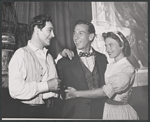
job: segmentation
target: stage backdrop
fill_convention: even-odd
[[[128,58],[131,62],[136,68],[143,68],[148,67],[148,3],[146,2],[92,2],[92,22],[96,28],[96,32],[97,36],[92,44],[95,49],[107,55],[105,50],[104,41],[101,35],[104,32],[112,31],[116,31],[118,30],[122,32],[127,38],[129,41],[131,47],[132,53],[130,57]],[[110,63],[112,60],[108,58]]]
[[[101,33],[103,32],[119,30],[129,39],[130,45],[132,49],[132,53],[129,58],[133,65],[137,68],[144,67],[148,67],[148,2],[65,2],[59,1],[61,2],[15,2],[15,6],[19,23],[23,23],[28,24],[29,21],[33,16],[44,13],[49,14],[52,16],[55,29],[55,33],[56,37],[53,39],[50,49],[52,54],[55,58],[56,56],[62,49],[67,48],[74,50],[74,44],[72,39],[73,29],[75,22],[79,19],[85,19],[92,22],[96,28],[97,37],[93,43],[93,47],[97,50],[106,54],[105,49],[104,42],[101,37]]]

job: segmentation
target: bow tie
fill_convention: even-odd
[[[94,55],[94,52],[90,53],[88,53],[80,52],[79,55],[79,57],[89,57]]]

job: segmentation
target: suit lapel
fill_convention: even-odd
[[[99,84],[100,86],[104,85],[104,78],[103,67],[102,69],[103,62],[100,61],[102,61],[100,56],[99,56],[97,52],[95,52],[95,66],[97,67],[98,71],[98,72],[100,75],[100,79]]]
[[[73,59],[72,63],[70,64],[70,68],[74,75],[78,80],[77,81],[78,87],[82,89],[83,91],[83,89],[87,89],[88,88],[84,75],[80,61],[80,59],[78,55],[76,54],[74,58]]]

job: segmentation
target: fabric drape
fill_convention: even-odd
[[[103,38],[101,38],[101,33],[109,31],[116,31],[118,30],[122,32],[126,36],[129,41],[131,48],[131,56],[128,58],[133,65],[137,68],[143,68],[148,67],[148,20],[148,3],[146,2],[92,2],[92,21],[96,26],[98,31],[97,32],[98,36],[99,36],[95,42],[96,42],[94,45],[96,48],[97,46],[100,51],[99,47],[101,48],[101,50],[105,49]]]
[[[136,59],[137,60],[141,62],[143,66],[148,66],[148,31],[148,14],[146,10],[148,6],[146,2],[126,2],[120,3],[122,2],[115,2],[114,5],[116,9],[116,15],[119,21],[122,25],[122,26],[127,27],[131,29],[131,33],[128,38],[129,41],[131,46],[132,52],[132,57],[130,57],[130,59],[134,56]]]
[[[91,6],[91,2],[44,2],[44,13],[49,14],[52,16],[54,26],[55,30],[55,38],[53,38],[52,42],[49,49],[54,56],[54,57],[61,51],[65,48],[72,49],[70,50],[75,50],[75,46],[73,42],[73,33],[74,25],[77,20],[82,19],[90,21],[92,20],[92,13]]]
[[[67,48],[72,50],[76,49],[75,48],[72,38],[73,38],[73,30],[75,22],[80,19],[84,19],[90,21],[92,20],[92,13],[91,6],[91,2],[62,2],[57,1],[59,2],[15,2],[15,6],[18,19],[18,22],[28,24],[31,19],[32,18],[37,15],[40,14],[47,14],[51,15],[54,27],[55,37],[52,39],[51,44],[48,48],[55,59],[57,55],[57,54],[65,48]]]
[[[18,22],[21,23],[28,24],[31,19],[35,16],[39,14],[43,14],[43,2],[15,2],[15,6],[16,12],[18,18]]]

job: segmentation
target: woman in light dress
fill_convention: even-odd
[[[135,70],[134,68],[127,59],[126,57],[130,56],[131,50],[129,44],[127,40],[121,32],[110,32],[106,33],[103,33],[103,37],[105,41],[106,50],[110,58],[114,58],[114,62],[107,65],[107,68],[105,74],[105,82],[106,84],[102,87],[97,89],[81,91],[77,91],[77,90],[69,86],[67,90],[66,89],[67,95],[66,99],[69,99],[77,97],[92,98],[97,98],[106,96],[109,98],[108,99],[105,104],[104,108],[103,117],[104,120],[138,120],[139,118],[136,111],[128,104],[128,100],[130,95],[131,95],[132,86],[134,81],[135,74]]]

